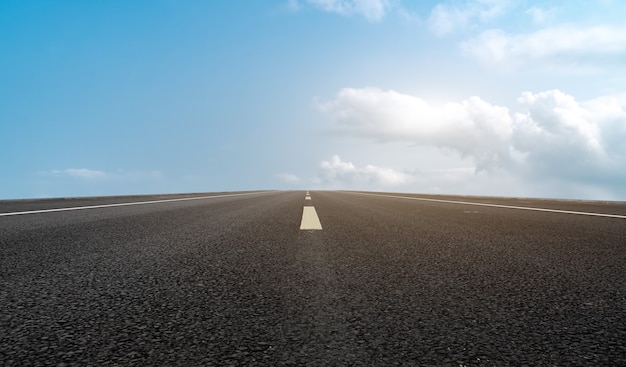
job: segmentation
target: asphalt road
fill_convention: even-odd
[[[392,194],[444,201],[428,201],[345,192],[314,191],[308,201],[301,192],[254,192],[243,195],[195,194],[214,198],[6,216],[1,213],[139,201],[167,200],[183,196],[98,198],[0,202],[0,365],[5,366],[137,366],[160,365],[218,366],[259,365],[335,366],[346,365],[389,366],[626,366],[626,217],[626,203],[612,203]],[[456,201],[612,214],[617,218],[443,202]],[[314,205],[323,230],[299,230],[304,206]]]

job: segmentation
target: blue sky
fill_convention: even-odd
[[[626,200],[626,48],[625,3],[620,1],[524,1],[498,0],[436,1],[366,0],[188,1],[163,0],[129,1],[9,1],[0,1],[0,199],[16,198],[275,189],[356,189],[410,192]]]

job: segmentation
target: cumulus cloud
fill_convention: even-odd
[[[553,64],[562,69],[564,64],[572,68],[579,69],[583,66],[589,68],[595,65],[604,65],[611,64],[622,65],[622,61],[626,55],[626,27],[597,26],[593,27],[581,27],[561,26],[541,29],[532,33],[512,35],[502,30],[496,29],[484,31],[478,36],[463,43],[461,47],[465,52],[486,66],[491,67],[497,66],[506,69],[522,68],[528,65],[540,65],[549,66]]]
[[[624,176],[626,172],[626,151],[622,142],[626,139],[626,103],[616,98],[607,97],[585,102],[578,102],[574,97],[555,90],[535,94],[526,92],[517,101],[524,112],[515,114],[515,130],[511,144],[526,155],[525,159],[526,167],[531,168],[532,175],[555,176],[576,180],[597,181],[612,181]]]
[[[431,145],[456,151],[464,157],[473,157],[480,168],[506,163],[510,160],[509,143],[512,132],[512,119],[506,107],[492,105],[477,97],[473,97],[459,103],[453,102],[438,106],[429,104],[420,98],[392,91],[385,91],[374,88],[357,89],[347,88],[340,91],[335,100],[321,104],[320,108],[336,120],[340,130],[346,133],[370,138],[380,141],[406,141],[418,144]]]
[[[429,145],[453,151],[474,161],[476,172],[503,169],[528,177],[538,177],[608,184],[622,182],[626,177],[626,148],[623,143],[626,139],[626,98],[622,96],[605,97],[583,102],[558,90],[552,90],[539,93],[523,92],[517,102],[518,111],[511,112],[507,107],[493,105],[475,96],[461,102],[452,102],[442,105],[432,105],[420,98],[392,91],[385,91],[373,88],[353,89],[348,88],[340,91],[334,100],[321,104],[320,108],[327,113],[336,121],[338,129],[345,134],[367,138],[378,142],[393,141],[404,141],[420,145]],[[333,161],[324,163],[324,167],[338,177],[343,173],[354,175],[363,172],[348,162],[342,162],[337,156]]]
[[[467,1],[462,4],[453,4],[442,3],[435,6],[432,10],[428,20],[429,29],[434,33],[438,35],[444,35],[467,28],[471,23],[476,22],[482,23],[495,18],[504,13],[508,9],[510,0],[475,0],[473,1]]]
[[[338,184],[363,187],[368,185],[393,186],[399,185],[407,183],[411,180],[411,175],[388,168],[370,165],[360,168],[356,166],[351,162],[342,161],[338,155],[334,155],[329,161],[322,161],[320,167],[322,171],[320,181],[331,185]]]
[[[390,0],[304,0],[309,4],[323,11],[340,14],[345,16],[356,15],[362,16],[369,21],[380,21],[386,14],[390,8]],[[289,5],[292,8],[298,8],[300,3],[299,3],[294,0],[290,0]]]
[[[51,174],[57,176],[65,176],[82,179],[89,180],[97,180],[107,178],[108,176],[106,173],[101,171],[83,168],[78,169],[72,168],[61,170],[56,170],[50,171]]]
[[[335,155],[330,160],[321,162],[319,176],[314,179],[308,181],[314,188],[331,189],[391,190],[396,191],[431,193],[449,193],[484,195],[497,195],[532,196],[532,191],[518,182],[508,173],[493,176],[483,172],[476,173],[472,167],[455,167],[405,170],[401,171],[392,168],[369,165],[360,167]]]

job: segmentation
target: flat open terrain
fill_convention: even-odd
[[[166,201],[191,195],[8,201],[0,202],[0,365],[7,366],[285,365],[458,366],[626,366],[626,203],[315,191],[305,201],[305,192],[264,192],[195,194],[194,200]],[[300,230],[303,206],[313,206],[323,230]],[[5,215],[9,213],[85,206],[89,209]],[[103,205],[150,201],[160,202],[133,205],[99,207]],[[529,207],[556,211],[525,210],[516,207]],[[581,213],[598,213],[610,216],[594,216]]]

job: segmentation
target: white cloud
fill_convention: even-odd
[[[475,172],[474,167],[462,167],[440,168],[423,170],[419,169],[400,171],[394,169],[370,165],[360,167],[335,155],[328,161],[322,161],[320,165],[321,170],[319,177],[309,180],[313,188],[324,189],[391,190],[397,192],[407,192],[460,194],[489,195],[532,196],[532,191],[515,180],[513,176],[505,172],[497,176],[490,175],[485,172]]]
[[[45,171],[38,172],[39,174],[44,176],[63,177],[91,181],[100,181],[104,180],[111,181],[131,182],[152,181],[157,181],[165,179],[163,173],[157,170],[149,171],[129,171],[119,170],[115,172],[107,172],[84,168],[68,168],[68,169]]]
[[[515,132],[511,143],[515,148],[524,153],[526,166],[532,175],[553,176],[577,180],[609,182],[626,177],[626,150],[623,143],[626,138],[626,104],[624,99],[606,97],[586,102],[577,102],[574,97],[555,90],[534,94],[527,92],[522,94],[518,101],[524,113],[517,113],[515,117]]]
[[[520,104],[526,112],[516,114],[516,126],[515,143],[521,150],[535,153],[539,150],[548,149],[552,155],[565,151],[568,155],[573,153],[573,149],[585,155],[602,154],[603,149],[601,144],[600,127],[593,117],[593,113],[580,105],[573,97],[556,90],[535,94],[525,91],[518,100]]]
[[[536,6],[532,6],[526,10],[526,14],[530,16],[532,20],[535,24],[542,24],[552,17],[554,12],[555,12],[553,8],[547,9]]]
[[[276,178],[285,183],[292,184],[298,183],[302,180],[296,175],[289,173],[282,173],[276,175]]]
[[[324,11],[340,14],[345,16],[354,15],[358,15],[362,16],[369,21],[380,21],[386,14],[390,7],[390,0],[306,0],[306,2]],[[292,0],[291,0],[289,5],[293,8],[296,3]]]
[[[604,192],[624,191],[622,183],[626,178],[626,112],[626,95],[604,97],[582,102],[558,90],[536,93],[524,92],[517,101],[517,111],[511,112],[505,107],[492,105],[476,96],[461,102],[452,102],[442,105],[432,105],[419,98],[392,91],[367,88],[365,89],[342,89],[335,99],[319,106],[336,121],[338,129],[345,134],[370,139],[378,142],[403,141],[419,145],[428,145],[454,151],[474,162],[476,175],[507,172],[522,179],[552,181],[568,187],[585,187]],[[324,164],[330,178],[347,176],[356,178],[375,176],[376,169],[360,169],[336,157]],[[407,182],[413,176],[405,174],[396,181]]]
[[[346,133],[370,138],[380,141],[403,141],[451,149],[466,157],[473,157],[481,170],[489,166],[507,163],[510,159],[508,143],[512,132],[512,120],[507,108],[490,104],[475,96],[460,103],[449,103],[439,106],[431,105],[419,98],[392,91],[383,91],[375,88],[357,89],[347,88],[340,91],[335,100],[321,105],[321,109],[331,115],[339,124],[339,128]]]
[[[484,23],[491,20],[503,14],[509,7],[509,0],[474,0],[465,2],[461,5],[452,5],[443,3],[436,5],[432,10],[428,22],[429,29],[434,33],[438,35],[444,35],[467,28],[474,22]]]
[[[584,28],[580,27],[562,26],[542,29],[532,33],[512,35],[498,29],[484,31],[477,37],[463,43],[461,47],[465,52],[476,59],[487,67],[492,67],[496,66],[505,69],[515,69],[530,66],[545,66],[563,70],[564,66],[577,70],[584,68],[588,69],[597,66],[597,68],[613,64],[623,66],[621,61],[626,55],[626,27],[597,26]]]
[[[337,185],[337,184],[350,186],[365,187],[372,185],[381,186],[394,186],[408,183],[411,179],[411,175],[388,168],[370,165],[360,168],[356,166],[351,162],[342,161],[338,155],[334,155],[330,161],[321,161],[320,168],[322,169],[320,182],[332,185]]]
[[[470,17],[470,12],[459,9],[450,8],[446,5],[438,4],[432,11],[428,21],[429,30],[438,35],[445,35],[451,33],[457,29],[466,27]]]
[[[61,170],[56,170],[50,171],[51,174],[57,176],[65,176],[82,179],[89,180],[93,180],[104,179],[108,177],[106,173],[101,171],[83,168],[78,169],[72,168]]]

